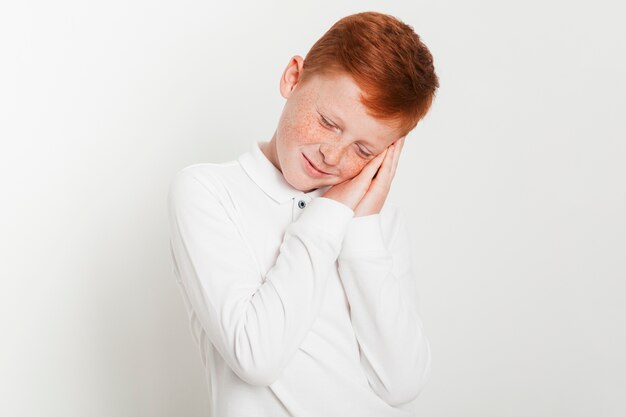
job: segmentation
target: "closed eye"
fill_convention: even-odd
[[[335,126],[331,124],[323,117],[321,117],[321,123],[325,126],[330,128],[334,128]]]
[[[333,129],[337,127],[335,126],[329,122],[322,116],[320,118],[320,123],[324,126]],[[357,146],[359,152],[363,157],[368,158],[369,158],[373,156],[372,154],[368,152],[363,150],[360,146]]]
[[[364,151],[361,147],[358,147],[359,151],[364,157],[368,158],[372,156],[373,155],[369,153]]]

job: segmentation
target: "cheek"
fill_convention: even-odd
[[[363,168],[367,165],[368,161],[361,158],[356,155],[352,154],[353,155],[346,155],[345,158],[342,171],[344,179],[349,179],[354,177],[360,173]],[[353,153],[351,150],[347,152]]]
[[[284,141],[292,146],[312,144],[322,142],[328,133],[322,129],[315,115],[309,109],[313,106],[311,97],[306,96],[300,98],[301,101],[289,108],[288,112],[284,115],[284,119],[281,124],[280,134]]]
[[[300,116],[286,124],[283,133],[290,143],[294,145],[304,145],[320,143],[326,138],[325,133],[320,129],[319,124],[314,118]]]

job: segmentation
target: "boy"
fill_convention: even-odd
[[[419,317],[416,285],[411,263],[410,241],[399,209],[385,202],[406,135],[429,110],[438,84],[431,54],[410,27],[391,16],[371,11],[344,17],[318,40],[304,59],[294,55],[280,79],[280,92],[287,100],[274,135],[269,142],[252,142],[252,149],[230,162],[194,164],[183,169],[173,179],[168,197],[174,270],[190,319],[192,333],[201,350],[210,391],[212,417],[349,416],[411,416],[409,403],[419,395],[430,372],[430,348]]]

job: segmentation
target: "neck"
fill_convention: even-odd
[[[261,143],[260,148],[263,153],[278,170],[282,172],[277,156],[275,135],[275,133],[270,142]]]

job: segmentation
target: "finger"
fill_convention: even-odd
[[[390,167],[390,174],[392,178],[395,174],[397,166],[403,146],[404,146],[404,137],[403,137],[394,142],[394,147],[393,160]]]
[[[396,146],[393,144],[387,148],[387,153],[382,163],[378,172],[373,181],[377,186],[383,185],[384,187],[390,181],[391,167],[396,150]]]
[[[393,143],[390,147],[391,152],[388,154],[383,163],[383,169],[386,176],[389,176],[392,172],[393,162],[397,153],[397,144]]]
[[[399,139],[397,143],[399,144],[399,150],[401,151],[405,143],[405,137],[403,137]]]
[[[396,171],[402,149],[404,145],[404,138],[401,138],[397,143],[397,149],[394,155],[393,169],[391,170],[393,171],[392,175],[395,175],[395,171]]]
[[[378,155],[367,164],[361,171],[357,177],[366,178],[368,181],[372,179],[388,154],[388,149],[386,149]]]

